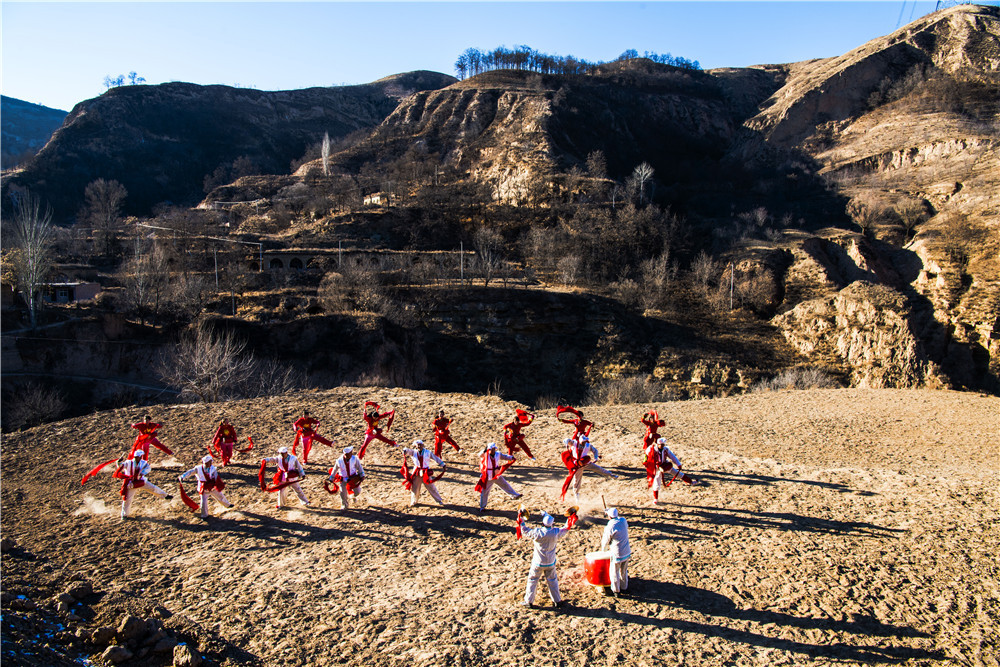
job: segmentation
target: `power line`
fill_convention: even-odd
[[[1,334],[2,338],[15,340],[27,340],[53,342],[66,342],[79,343],[83,342],[92,343],[109,344],[111,343],[137,345],[161,345],[161,343],[143,342],[139,341],[121,340],[80,339],[78,338],[73,339],[59,338],[36,337],[7,334]]]

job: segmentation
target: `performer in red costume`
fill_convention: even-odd
[[[502,476],[506,470],[517,460],[512,456],[506,455],[498,451],[497,444],[491,442],[480,453],[480,478],[474,489],[480,494],[480,505],[479,510],[480,514],[485,513],[489,494],[492,487],[496,484],[515,500],[521,498],[522,494],[516,491]]]
[[[152,422],[148,414],[143,416],[144,421],[133,423],[131,427],[139,431],[139,435],[137,436],[130,452],[130,456],[140,449],[143,451],[143,460],[148,460],[150,445],[154,446],[169,455],[172,455],[172,451],[162,444],[156,437],[156,432],[163,424]]]
[[[237,433],[235,427],[224,417],[220,423],[212,440],[212,447],[209,452],[209,454],[215,453],[221,457],[223,467],[228,465],[232,457],[235,445],[237,441]]]
[[[404,479],[403,486],[411,492],[410,508],[417,505],[422,488],[426,487],[429,493],[442,507],[444,503],[434,483],[442,477],[446,469],[445,463],[424,446],[423,440],[414,440],[412,448],[402,448],[403,462],[400,472]],[[433,478],[430,474],[430,468],[436,463],[440,468],[439,474]],[[408,455],[413,461],[412,470],[405,460]]]
[[[646,449],[646,456],[645,465],[647,472],[647,488],[652,488],[653,504],[658,504],[658,493],[661,489],[669,487],[674,478],[680,478],[684,482],[693,486],[699,484],[699,480],[681,471],[681,465],[679,460],[666,444],[666,440],[661,437]],[[669,475],[669,479],[664,483],[664,478]]]
[[[607,478],[618,480],[619,476],[608,471],[595,462],[601,457],[597,449],[592,445],[586,435],[581,437],[580,441],[567,438],[563,441],[566,448],[561,457],[569,472],[563,484],[560,498],[564,499],[565,494],[572,482],[576,499],[579,500],[583,472],[588,469],[597,472]]]
[[[517,449],[521,448],[530,460],[536,460],[525,441],[521,429],[531,424],[536,415],[527,412],[521,409],[516,409],[516,414],[514,419],[504,426],[504,443],[509,455],[513,455]]]
[[[557,406],[556,416],[559,421],[575,426],[575,430],[570,439],[579,441],[583,438],[588,438],[593,427],[594,423],[587,420],[583,417],[582,411],[570,406]]]
[[[277,456],[262,459],[258,476],[261,490],[269,492],[278,492],[276,508],[281,509],[285,506],[286,494],[286,488],[291,487],[297,495],[303,506],[310,507],[311,505],[301,488],[301,482],[305,477],[305,471],[296,456],[289,454],[287,447],[280,447]],[[272,479],[272,483],[268,485],[265,480],[266,465],[276,464],[277,470]]]
[[[138,491],[142,491],[155,494],[168,501],[172,499],[172,495],[168,494],[147,479],[151,469],[150,464],[145,459],[141,449],[137,449],[128,457],[122,457],[118,462],[112,477],[123,480],[120,491],[122,502],[120,517],[122,521],[128,518],[134,495]]]
[[[302,464],[308,464],[308,457],[314,441],[331,447],[336,443],[316,433],[316,427],[320,426],[320,421],[310,416],[309,410],[303,410],[303,414],[293,425],[295,432],[295,438],[293,442],[292,453],[296,454],[297,445],[301,442],[303,447]]]
[[[445,416],[445,412],[443,409],[439,411],[437,418],[433,421],[434,431],[434,452],[436,456],[441,457],[443,444],[447,442],[459,453],[464,452],[453,439],[450,434],[449,427],[453,420],[449,419]]]
[[[665,425],[665,421],[659,418],[657,412],[652,410],[644,414],[640,422],[648,428],[643,439],[643,449],[646,450],[660,437],[658,433],[658,428]]]
[[[208,506],[208,498],[212,497],[226,508],[232,508],[233,504],[228,501],[223,492],[225,485],[221,479],[217,468],[214,464],[212,456],[204,456],[200,464],[180,475],[178,480],[181,484],[188,476],[195,475],[198,482],[197,490],[200,497],[200,518],[205,518],[209,517]],[[190,501],[189,507],[193,510],[199,507],[187,497],[182,484],[179,488],[186,505]]]
[[[357,499],[361,484],[365,478],[365,472],[360,460],[353,452],[353,446],[344,447],[342,456],[337,459],[334,466],[329,471],[329,475],[324,485],[330,495],[339,492],[342,502],[342,510],[349,510],[349,496],[352,495]]]
[[[384,430],[388,430],[391,426],[394,416],[394,410],[379,414],[380,405],[372,401],[366,401],[363,412],[363,417],[367,426],[365,434],[365,439],[358,454],[358,458],[363,459],[368,445],[372,440],[377,439],[393,446],[397,446],[397,442],[382,435],[383,427],[379,426],[381,420],[387,417],[387,421]]]

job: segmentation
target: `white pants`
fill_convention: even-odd
[[[342,501],[342,509],[349,509],[349,497],[347,482],[341,484],[339,493]],[[355,490],[354,498],[357,498],[357,495],[360,491],[360,484]]]
[[[302,490],[299,482],[295,482],[289,486],[278,490],[278,497],[277,506],[279,509],[285,505],[286,497],[286,491],[290,488],[294,490],[303,504],[308,504],[308,501]]]
[[[422,489],[425,485],[429,493],[438,503],[440,505],[444,505],[443,501],[434,483],[425,484],[421,475],[416,475],[412,481],[411,492],[411,499],[410,506],[413,506],[417,504]]]
[[[136,493],[141,491],[151,493],[165,498],[167,493],[147,480],[143,486],[137,488],[130,485],[126,490],[126,494],[122,501],[121,512],[121,517],[125,517],[129,515],[130,510],[133,499]]]
[[[532,565],[529,571],[524,601],[529,604],[533,604],[537,591],[539,579],[544,576],[547,584],[550,597],[555,604],[561,602],[555,565],[545,567]]]
[[[611,584],[610,588],[615,593],[619,593],[623,590],[628,590],[628,577],[627,568],[628,560],[620,562],[611,562],[609,568],[609,576]]]
[[[573,487],[575,495],[578,500],[582,481],[582,477],[585,470],[593,470],[607,478],[613,478],[616,476],[594,462],[591,462],[576,471],[573,482]]]
[[[208,500],[210,496],[225,507],[232,507],[232,504],[228,501],[223,493],[213,488],[212,489],[200,494],[201,498],[201,517],[205,518],[209,515],[208,508]]]
[[[517,493],[507,481],[502,476],[487,481],[480,495],[480,510],[486,509],[489,493],[494,484],[498,486],[514,499],[520,498],[521,494]]]
[[[657,467],[656,471],[653,478],[651,489],[653,492],[657,492],[665,488],[664,476],[664,472],[661,468]],[[671,469],[670,476],[672,480],[675,470],[677,469]]]

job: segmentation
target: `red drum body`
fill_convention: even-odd
[[[611,555],[610,552],[588,552],[585,557],[585,575],[588,582],[595,586],[611,586],[609,571]]]

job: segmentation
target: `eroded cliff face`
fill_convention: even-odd
[[[809,359],[848,369],[853,385],[874,387],[949,386],[959,388],[989,388],[999,369],[1000,337],[997,324],[999,299],[996,282],[980,285],[971,282],[962,260],[923,240],[901,249],[857,235],[845,234],[823,239],[807,236],[794,247],[794,261],[786,274],[786,287],[795,294],[795,306],[771,320],[794,347]]]
[[[747,124],[775,144],[812,155],[833,189],[861,207],[865,215],[854,219],[869,226],[863,235],[828,229],[793,243],[796,260],[787,275],[787,313],[773,320],[802,353],[823,354],[851,368],[854,382],[871,386],[909,386],[914,383],[998,390],[1000,376],[998,318],[1000,311],[1000,199],[997,119],[1000,109],[1000,10],[966,5],[931,14],[886,37],[872,41],[840,57],[791,65],[786,83]],[[873,285],[889,288],[904,301],[876,297]],[[919,220],[907,230],[901,209],[920,211]]]
[[[829,298],[820,298],[803,302],[790,311],[775,318],[775,323],[781,328],[789,342],[801,353],[809,358],[833,357],[849,368],[852,386],[877,388],[945,385],[922,345],[911,329],[912,312],[902,295],[888,287],[858,280]]]
[[[931,65],[949,74],[995,83],[994,75],[1000,71],[1000,25],[996,8],[967,5],[930,14],[882,38],[872,40],[841,56],[789,65],[789,76],[784,85],[762,105],[761,113],[747,121],[747,126],[766,134],[769,140],[784,145],[796,145],[814,133],[820,121],[839,121],[857,118],[867,111],[871,94],[886,77],[900,76],[917,65]]]

